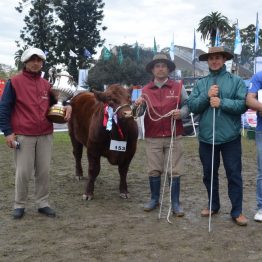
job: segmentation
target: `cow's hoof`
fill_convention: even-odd
[[[82,175],[79,176],[77,175],[75,176],[76,180],[80,181],[83,180],[87,180],[87,177],[85,177]]]
[[[90,195],[83,194],[83,195],[82,199],[85,200],[89,201],[93,199],[93,197],[94,196]]]
[[[79,181],[83,180],[87,180],[87,177],[83,176],[79,176]]]
[[[124,199],[126,199],[130,198],[130,197],[129,193],[120,193],[120,197]]]

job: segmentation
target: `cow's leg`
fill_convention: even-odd
[[[130,197],[129,194],[127,187],[127,181],[126,183],[127,174],[129,167],[129,163],[124,165],[119,165],[118,168],[119,173],[120,177],[120,183],[119,187],[120,193],[120,197],[126,199]]]
[[[83,144],[77,141],[74,137],[75,136],[70,135],[71,140],[73,148],[73,153],[75,160],[75,172],[76,178],[77,176],[79,180],[83,178],[83,171],[81,162],[83,150]]]
[[[94,195],[94,187],[95,181],[100,171],[100,156],[90,156],[88,153],[88,180],[87,182],[85,194],[83,195],[83,199],[86,200],[92,200]]]

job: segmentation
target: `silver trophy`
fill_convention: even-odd
[[[73,96],[76,89],[75,85],[74,84],[73,77],[66,71],[62,71],[62,72],[57,74],[53,85],[51,89],[55,96],[57,100],[57,103],[50,108],[47,117],[51,122],[58,123],[64,123],[66,122],[64,118],[65,116],[65,112],[63,104],[63,102],[68,100],[69,98]]]

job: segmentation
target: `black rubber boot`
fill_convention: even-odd
[[[150,176],[149,179],[151,194],[151,200],[149,202],[144,205],[144,211],[146,211],[148,212],[153,210],[157,208],[159,205],[160,190],[161,178],[160,176],[154,177]]]
[[[180,193],[180,177],[174,177],[172,180],[171,196],[172,206],[172,210],[174,215],[178,217],[182,217],[184,216],[184,212],[181,206],[179,201]],[[170,182],[170,179],[169,180]]]

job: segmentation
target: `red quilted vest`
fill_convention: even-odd
[[[11,83],[14,90],[16,94],[16,100],[15,105],[12,111],[11,121],[13,130],[15,134],[24,135],[34,135],[32,136],[52,134],[53,130],[53,124],[47,120],[46,115],[48,111],[50,103],[50,99],[49,95],[50,89],[50,85],[48,81],[42,78],[41,78],[40,74],[36,74],[30,73],[24,70],[22,73],[15,76],[11,79]]]
[[[156,113],[162,116],[172,110],[177,108],[177,103],[179,108],[182,84],[181,82],[175,81],[169,79],[164,85],[160,88],[154,85],[154,82],[151,82],[142,88],[142,93],[145,99],[150,101]],[[145,129],[145,137],[153,138],[160,137],[171,137],[171,116],[166,118],[162,118],[161,120],[155,122],[151,120],[147,112],[146,112],[144,121]],[[183,129],[182,120],[176,120],[176,136],[182,135]],[[153,112],[152,108],[148,102],[147,111],[148,109],[152,118],[158,118],[158,116]]]

